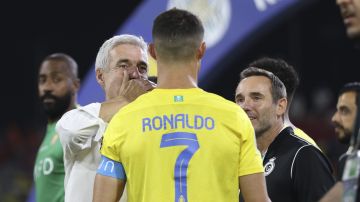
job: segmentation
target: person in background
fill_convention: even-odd
[[[312,138],[299,128],[294,125],[290,120],[289,116],[289,112],[294,95],[299,84],[299,78],[297,73],[293,66],[287,63],[285,60],[277,58],[264,57],[256,60],[250,63],[247,67],[255,67],[263,69],[268,71],[272,73],[276,76],[282,81],[286,88],[287,100],[288,102],[286,111],[284,115],[284,126],[290,126],[293,128],[295,135],[301,138],[310,143],[316,147],[319,148],[315,141]]]
[[[35,194],[37,202],[47,202],[51,201],[56,202],[60,202],[64,201],[64,177],[65,175],[63,157],[63,151],[58,134],[55,130],[55,125],[56,123],[64,113],[72,109],[76,108],[76,98],[80,83],[77,75],[78,67],[74,59],[63,53],[55,53],[46,57],[41,64],[38,77],[38,87],[40,100],[47,117],[47,126],[46,133],[38,151],[36,157],[34,169]]]
[[[122,193],[126,182],[129,201],[143,202],[154,201],[220,201],[233,202],[238,201],[239,186],[246,200],[251,201],[268,201],[260,154],[256,148],[254,132],[249,119],[241,108],[235,104],[219,96],[204,91],[197,86],[198,76],[201,60],[205,52],[204,29],[199,18],[187,11],[178,9],[170,9],[157,16],[154,22],[152,32],[153,42],[149,47],[150,54],[157,61],[158,75],[158,85],[154,90],[141,96],[133,102],[124,107],[114,116],[106,130],[101,151],[102,155],[102,161],[97,172],[94,188],[94,202],[103,201],[117,201]],[[110,170],[108,165],[114,165]]]
[[[318,200],[333,186],[334,182],[331,164],[321,151],[311,144],[295,135],[292,127],[284,124],[287,107],[287,98],[285,86],[280,79],[270,72],[256,67],[250,67],[245,69],[241,72],[240,81],[237,87],[235,100],[237,104],[241,106],[247,114],[250,119],[255,131],[257,146],[262,155],[266,178],[267,190],[272,201],[312,202]]]
[[[88,202],[92,201],[93,191],[93,187],[96,171],[100,162],[100,151],[102,136],[108,123],[116,112],[122,107],[136,99],[140,95],[145,93],[153,88],[153,83],[147,80],[148,68],[148,64],[147,45],[142,38],[132,35],[125,34],[115,36],[105,41],[98,51],[95,64],[96,78],[98,83],[103,89],[105,93],[105,101],[101,103],[93,103],[72,110],[63,115],[56,125],[56,129],[59,134],[64,151],[65,174],[65,202],[77,202],[79,201]],[[126,201],[125,194],[120,201]]]
[[[349,146],[351,137],[354,132],[355,122],[357,114],[357,100],[359,99],[360,91],[360,82],[351,82],[345,84],[342,88],[339,93],[336,110],[332,118],[332,122],[335,128],[335,132],[339,141],[340,142]],[[331,190],[323,197],[322,201],[342,201],[343,186],[342,177],[345,164],[347,157],[349,153],[347,152],[340,156],[338,165],[338,169],[337,182]]]
[[[360,0],[336,0],[336,2],[339,7],[342,18],[346,28],[346,31],[348,38],[354,41],[356,45],[358,45],[360,41]]]
[[[359,49],[360,39],[360,0],[336,0],[336,2],[340,10],[341,15],[343,19],[344,24],[346,28],[346,33],[349,39],[353,41],[355,46]],[[338,181],[334,187],[323,197],[321,201],[338,201],[342,199],[342,196],[344,192],[343,182],[342,181]],[[358,200],[360,200],[360,194],[358,194]],[[341,164],[345,164],[340,162],[340,166],[341,168]],[[359,187],[360,181],[357,186]],[[359,193],[359,188],[358,191]]]

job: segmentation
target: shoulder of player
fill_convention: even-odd
[[[283,153],[284,152],[291,156],[295,156],[298,151],[301,150],[302,147],[311,145],[311,144],[294,134],[293,130],[290,126],[283,129],[271,144],[269,148],[269,150],[273,148]]]
[[[67,118],[68,118],[78,115],[86,114],[91,115],[97,117],[100,109],[101,103],[97,103],[97,102],[95,103],[91,103],[87,105],[83,106],[77,105],[78,106],[74,109],[70,110],[63,114],[63,115],[61,119],[66,117]]]
[[[331,164],[324,154],[317,149],[317,148],[310,144],[307,144],[302,146],[298,148],[297,149],[292,159],[291,164],[290,174],[291,178],[293,177],[294,173],[294,172],[301,173],[306,173],[310,170],[312,170],[312,172],[317,172],[318,175],[325,175],[329,174],[330,177],[333,170],[332,166]]]
[[[116,112],[112,119],[113,120],[118,119],[125,116],[125,117],[129,117],[129,114],[131,114],[135,111],[137,111],[141,108],[144,108],[145,103],[149,103],[149,101],[144,102],[145,99],[146,101],[146,97],[147,96],[143,97],[145,94],[139,97],[132,102],[121,107],[117,113]],[[148,94],[147,92],[146,94]]]
[[[293,162],[299,162],[297,161],[303,162],[304,166],[306,167],[310,165],[320,164],[327,165],[324,167],[328,167],[330,171],[331,169],[332,171],[332,166],[328,158],[318,149],[314,146],[310,144],[306,144],[308,145],[304,145],[298,148],[294,156]]]
[[[322,157],[323,155],[321,151],[320,153],[320,150],[310,143],[294,134],[293,130],[291,127],[287,127],[282,130],[278,136],[270,146],[269,149],[275,149],[282,153],[286,153],[288,154],[290,159],[293,159],[293,161],[300,156],[316,155],[316,157],[319,153]]]
[[[241,107],[232,101],[229,100],[219,95],[213,93],[207,92],[203,95],[209,97],[205,99],[206,98],[202,99],[207,101],[204,102],[206,103],[202,102],[204,104],[208,103],[210,105],[215,107],[222,108],[225,110],[236,112],[240,108],[241,110]]]
[[[74,129],[74,130],[80,128],[85,126],[83,125],[93,124],[93,122],[97,122],[100,108],[100,103],[92,103],[85,106],[78,107],[67,112],[58,120],[56,124],[56,128],[60,128],[69,129],[69,130]]]

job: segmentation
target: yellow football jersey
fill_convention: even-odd
[[[181,201],[216,201],[237,202],[239,190],[239,176],[263,172],[262,160],[256,145],[254,130],[249,119],[243,110],[234,103],[214,94],[208,93],[198,88],[190,89],[156,89],[141,96],[133,102],[122,109],[114,116],[105,133],[101,153],[112,160],[122,163],[127,177],[127,192],[129,201],[142,202],[154,201],[158,202]]]

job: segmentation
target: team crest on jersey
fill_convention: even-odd
[[[264,167],[265,171],[265,176],[267,176],[274,170],[275,166],[275,161],[276,157],[271,158],[267,163],[266,163]]]

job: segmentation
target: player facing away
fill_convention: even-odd
[[[249,119],[243,110],[235,104],[217,95],[206,92],[197,86],[198,76],[201,60],[205,52],[206,46],[203,41],[204,31],[201,21],[194,15],[186,10],[172,9],[161,14],[155,19],[152,32],[153,36],[153,42],[149,47],[150,54],[157,60],[158,72],[158,83],[157,88],[139,97],[135,101],[124,107],[114,116],[105,132],[101,151],[102,155],[102,161],[99,167],[95,181],[94,190],[94,201],[117,201],[121,195],[126,182],[128,200],[137,202],[157,201],[161,202],[178,201],[214,201],[238,202],[239,187],[247,201],[268,201],[261,157],[256,145],[254,130]]]

